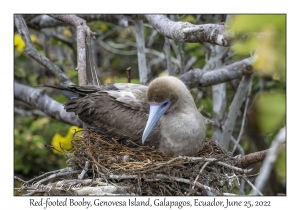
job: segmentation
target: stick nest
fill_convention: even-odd
[[[230,152],[219,145],[212,139],[207,139],[204,146],[203,150],[190,157],[164,157],[161,152],[152,147],[146,146],[142,146],[130,141],[123,145],[115,138],[108,138],[90,131],[86,131],[83,136],[74,136],[72,140],[73,150],[68,153],[72,157],[66,162],[75,170],[86,170],[85,178],[92,179],[97,179],[101,178],[104,182],[112,184],[126,190],[126,194],[139,195],[153,195],[157,196],[178,195],[222,195],[226,192],[230,192],[234,186],[234,182],[238,182],[237,175],[245,173],[241,168],[234,167],[234,161]]]

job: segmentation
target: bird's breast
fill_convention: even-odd
[[[186,112],[182,111],[171,115],[166,115],[162,117],[161,122],[161,134],[162,138],[160,142],[159,150],[166,154],[170,156],[176,156],[180,155],[187,156],[192,155],[202,149],[203,147],[206,134],[205,124],[201,115],[198,111],[196,112]]]

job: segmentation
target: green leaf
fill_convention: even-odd
[[[274,132],[280,128],[285,124],[286,108],[286,96],[284,92],[279,91],[275,91],[273,92],[264,92],[258,95],[256,102],[257,110],[257,122],[260,128],[261,132],[265,133],[269,133]]]

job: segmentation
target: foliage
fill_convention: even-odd
[[[56,133],[63,133],[67,132],[70,126],[60,122],[58,122],[47,117],[23,116],[24,117],[15,116],[14,137],[14,171],[20,175],[24,177],[32,177],[32,175],[38,175],[43,171],[45,172],[64,167],[66,166],[66,159],[62,156],[55,155],[52,150],[43,145],[50,145],[52,137]]]
[[[234,46],[235,51],[240,54],[244,54],[255,53],[258,57],[254,64],[254,67],[259,75],[271,75],[275,80],[279,80],[285,83],[286,59],[286,15],[235,15],[231,24],[231,29],[238,33],[247,33],[248,35],[246,41],[241,41],[237,42]],[[258,35],[261,38],[257,38]]]

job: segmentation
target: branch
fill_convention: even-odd
[[[252,66],[253,58],[251,57],[246,59],[245,59],[214,70],[208,70],[204,71],[200,69],[195,69],[191,70],[188,72],[179,76],[179,80],[180,78],[190,90],[191,89],[197,87],[203,87],[218,84],[235,79],[242,77],[244,75],[248,75],[252,73]]]
[[[81,15],[81,14],[76,16],[86,20],[88,22],[93,21],[100,20],[120,25],[124,27],[127,27],[130,20],[130,18],[123,15],[102,14],[92,15]],[[28,22],[28,26],[37,29],[55,27],[69,25],[65,22],[63,22],[55,19],[47,15],[38,15],[38,16],[34,18]]]
[[[237,147],[238,146],[241,139],[242,135],[244,131],[244,126],[246,119],[246,115],[248,108],[249,98],[251,93],[252,87],[250,84],[248,91],[246,99],[244,111],[243,115],[241,128],[239,133],[238,138],[235,143],[235,145],[232,151],[232,153],[234,153]]]
[[[170,44],[170,43],[169,39],[166,37],[165,36],[165,41],[163,49],[164,52],[166,57],[167,65],[168,72],[170,76],[174,76],[174,71],[171,60]]]
[[[286,138],[286,126],[279,131],[279,132],[275,137],[275,138],[272,143],[271,148],[270,148],[262,165],[260,173],[256,179],[254,184],[259,191],[262,191],[263,188],[270,174],[272,167],[274,163],[277,158],[277,156],[280,146],[281,145],[285,142]],[[251,193],[254,195],[258,195],[258,191],[253,189]]]
[[[26,24],[22,16],[23,15],[15,15],[15,24],[19,33],[21,36],[26,46],[25,50],[27,54],[35,60],[40,64],[49,70],[57,77],[59,81],[61,86],[65,87],[73,84],[63,71],[53,63],[46,57],[41,55],[36,49],[33,43],[30,38],[30,34]]]
[[[183,42],[207,42],[218,45],[223,46],[229,46],[232,41],[235,37],[234,34],[227,30],[224,25],[210,24],[196,25],[186,22],[175,22],[169,19],[163,15],[143,15],[148,21],[150,25],[154,28],[160,33],[165,36],[176,41]]]
[[[244,169],[253,164],[255,164],[263,161],[268,153],[270,152],[270,149],[266,149],[268,150],[265,150],[248,154],[238,159],[235,165],[239,168],[244,168]],[[283,144],[281,146],[280,144],[280,149],[285,149],[287,145]]]
[[[70,24],[76,28],[77,40],[77,65],[78,75],[79,85],[82,86],[86,85],[86,41],[86,33],[90,33],[89,27],[86,25],[86,21],[74,15],[49,15],[52,17],[56,19],[64,22]]]
[[[226,148],[228,148],[233,130],[236,120],[237,116],[244,101],[250,86],[252,85],[252,80],[254,75],[247,75],[245,76],[244,76],[240,83],[237,91],[231,104],[229,109],[228,116],[224,124],[224,130],[220,144],[224,146]]]
[[[246,181],[252,188],[253,190],[257,191],[257,192],[260,196],[264,196],[263,195],[250,181],[250,180],[243,176],[242,175],[242,179]]]
[[[139,75],[140,83],[144,85],[146,85],[148,82],[148,72],[146,62],[145,47],[144,34],[143,21],[141,20],[134,20],[135,31],[136,37],[137,49],[138,63]]]
[[[81,121],[74,113],[66,112],[61,104],[55,101],[51,98],[43,93],[43,92],[27,86],[19,83],[18,82],[14,82],[14,96],[19,99],[28,104],[37,108],[42,111],[49,116],[55,119],[69,124],[79,126],[77,127],[82,127],[82,123]]]

